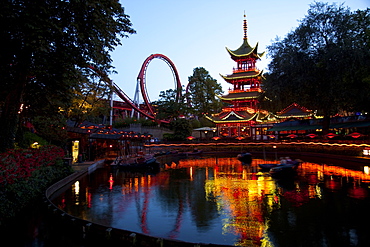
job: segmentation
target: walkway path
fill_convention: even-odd
[[[95,163],[99,161],[97,160],[95,161],[87,161],[80,163],[76,163],[72,164],[72,167],[75,172],[79,172],[84,171],[90,166]]]

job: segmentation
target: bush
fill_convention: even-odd
[[[23,136],[22,141],[18,143],[18,146],[22,148],[28,148],[35,142],[37,142],[40,146],[44,146],[49,144],[46,140],[36,134],[29,131],[25,131],[23,134]]]
[[[174,121],[170,122],[171,128],[174,132],[174,139],[172,140],[177,141],[181,141],[186,140],[187,137],[190,136],[192,129],[192,128],[189,121],[185,119],[178,119]]]
[[[119,119],[114,122],[113,125],[114,128],[126,128],[130,127],[130,124],[140,124],[143,126],[157,126],[157,124],[155,121],[147,119],[127,118],[123,118],[125,119]]]
[[[71,167],[65,166],[62,159],[65,154],[61,148],[54,146],[45,146],[39,149],[24,149],[10,150],[7,152],[0,155],[0,186],[3,190],[0,190],[0,220],[15,216],[15,214],[23,208],[39,195],[53,182],[64,177],[72,172]]]

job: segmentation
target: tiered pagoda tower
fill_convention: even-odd
[[[233,68],[233,73],[225,76],[221,75],[222,78],[232,86],[229,90],[227,95],[217,96],[223,101],[230,105],[223,108],[221,112],[210,116],[205,116],[210,120],[216,124],[217,129],[219,136],[231,137],[235,137],[255,139],[262,139],[262,136],[266,134],[267,127],[272,125],[263,126],[263,123],[267,123],[269,118],[269,112],[259,109],[259,102],[262,91],[261,86],[263,78],[262,71],[257,69],[256,63],[265,53],[258,53],[258,43],[253,47],[249,44],[247,34],[247,22],[245,14],[244,16],[243,26],[244,34],[243,43],[238,49],[234,50],[226,49],[230,56],[236,63],[236,68]]]

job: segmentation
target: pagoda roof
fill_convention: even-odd
[[[213,114],[211,117],[206,115],[205,116],[211,121],[215,123],[232,122],[245,122],[253,120],[256,116],[257,118],[258,113],[250,113],[246,111],[236,111],[232,110],[228,112],[222,112],[217,114]]]
[[[313,111],[306,108],[297,104],[298,103],[293,103],[281,111],[279,112],[277,112],[276,117],[279,118],[291,118],[298,117],[302,118],[303,117],[307,117],[314,116],[315,114]]]
[[[265,52],[261,53],[259,53],[257,52],[258,48],[258,43],[253,47],[250,45],[247,38],[246,37],[243,41],[242,45],[237,49],[235,50],[230,50],[230,49],[226,47],[226,49],[230,55],[233,59],[243,58],[252,57],[259,59],[265,54]]]
[[[266,111],[260,111],[250,112],[242,110],[240,111],[236,110],[232,110],[230,111],[223,111],[220,113],[209,116],[205,115],[206,118],[215,123],[221,123],[244,122],[253,121],[251,120],[258,122],[265,122],[270,120],[270,114]]]
[[[221,96],[216,95],[222,100],[227,101],[240,100],[247,99],[251,99],[258,98],[261,94],[261,92],[257,91],[246,91],[242,92],[230,93],[229,94]]]
[[[245,79],[249,79],[259,77],[263,77],[262,72],[263,74],[263,70],[260,71],[256,70],[252,70],[250,71],[243,72],[237,73],[232,73],[234,74],[223,76],[225,75],[220,74],[220,75],[224,80],[228,81],[232,80]]]

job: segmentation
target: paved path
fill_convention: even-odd
[[[98,160],[96,161],[87,161],[80,163],[76,163],[72,164],[72,169],[73,167],[74,171],[78,172],[79,171],[83,171],[87,169],[88,167],[97,162],[98,162]]]

